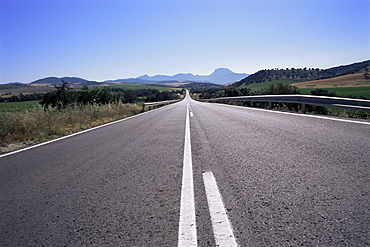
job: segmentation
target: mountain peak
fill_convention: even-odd
[[[216,68],[214,72],[225,72],[232,73],[234,72],[227,68],[217,68],[217,70]]]
[[[222,76],[233,73],[230,69],[226,68],[217,68],[219,69],[215,69],[213,73],[209,76],[215,76],[217,77]]]

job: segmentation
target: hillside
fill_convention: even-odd
[[[230,86],[237,87],[244,86],[266,82],[274,80],[290,80],[299,82],[306,81],[311,81],[315,80],[331,78],[350,74],[359,73],[367,73],[370,68],[370,60],[368,60],[363,62],[355,63],[348,65],[343,65],[327,69],[311,68],[297,68],[275,69],[266,69],[258,71],[258,72],[230,85]]]
[[[293,86],[295,86],[301,89],[302,88],[328,88],[349,87],[358,87],[369,86],[370,88],[370,79],[363,75],[365,74],[363,73],[358,73],[354,74],[350,74],[342,76],[325,79],[309,81],[290,84]]]

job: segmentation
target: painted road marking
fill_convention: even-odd
[[[193,118],[194,117],[193,113],[191,109],[192,109],[190,105],[188,103],[188,108],[190,112],[190,117]]]
[[[183,169],[182,188],[181,193],[180,216],[179,225],[178,242],[178,246],[197,246],[196,223],[195,209],[194,194],[193,175],[192,164],[191,145],[190,134],[189,109],[189,103],[187,106],[186,118],[185,135],[184,153],[183,164]]]
[[[237,245],[232,229],[231,224],[227,216],[219,190],[216,181],[212,172],[204,172],[203,177],[209,209],[211,217],[212,223],[216,244],[218,246],[226,246],[230,247],[233,246],[237,246]]]

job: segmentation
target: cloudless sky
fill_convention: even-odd
[[[215,68],[226,67],[236,72],[253,73],[261,69],[271,68],[302,67],[326,68],[370,59],[370,0],[364,0],[0,0],[0,83],[11,82],[29,82],[49,76],[74,76],[97,81],[112,79],[135,77],[145,74],[153,75],[158,74],[172,75],[177,73],[210,74]]]

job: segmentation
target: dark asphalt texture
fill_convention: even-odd
[[[212,171],[217,182],[239,246],[370,246],[370,180],[370,125],[342,122],[233,107],[224,105],[197,102],[190,100],[191,110],[194,116],[190,118],[197,226],[198,246],[215,246],[202,175],[203,171]],[[185,100],[118,123],[15,154],[0,158],[0,246],[177,246],[185,124],[187,99]]]

